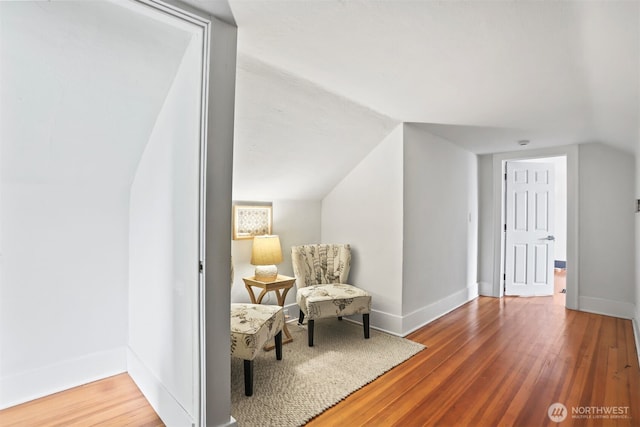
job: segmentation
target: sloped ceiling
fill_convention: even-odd
[[[236,117],[234,152],[234,198],[242,200],[269,200],[273,199],[318,200],[374,148],[398,123],[386,117],[308,82],[252,58],[239,55],[237,68]]]
[[[532,147],[599,141],[633,152],[638,141],[639,2],[473,2],[326,0],[284,1],[186,0],[195,7],[233,17],[238,24],[239,60],[237,84],[234,198],[264,200],[276,198],[320,199],[400,122],[415,122],[477,154],[514,150],[518,139],[530,139]],[[16,179],[121,180],[129,181],[190,37],[185,33],[109,2],[77,2],[0,2],[0,122],[2,142],[2,176]]]
[[[278,183],[254,162],[251,175],[245,175],[247,154],[244,147],[253,146],[254,151],[289,151],[277,168],[282,169],[294,165],[315,177],[322,165],[330,164],[348,143],[338,138],[323,138],[317,127],[318,115],[332,109],[326,100],[341,98],[399,122],[421,123],[426,129],[449,139],[476,154],[518,150],[518,139],[531,139],[530,148],[599,141],[633,153],[639,134],[639,2],[429,1],[372,1],[356,0],[258,1],[230,0],[230,4],[238,26],[238,48],[242,55],[259,62],[265,76],[269,67],[282,71],[299,83],[286,89],[288,98],[296,96],[291,92],[311,90],[303,86],[321,88],[333,95],[309,99],[310,105],[297,105],[296,114],[271,114],[285,97],[272,95],[271,79],[246,76],[247,71],[239,69],[238,84],[236,172],[234,179],[239,188],[249,187],[261,175],[260,188],[285,188],[283,183],[295,181],[295,173],[278,172]],[[313,184],[318,194],[330,190],[336,178]],[[296,129],[316,128],[316,139],[301,138]],[[322,153],[314,152],[312,164],[306,154],[308,145],[323,145]],[[248,116],[261,119],[259,126],[269,132],[251,132],[256,123],[247,121]],[[333,136],[348,124],[347,120],[334,122]]]
[[[73,183],[99,186],[128,186],[191,36],[187,33],[110,2],[0,2],[0,126],[2,179],[25,183]]]

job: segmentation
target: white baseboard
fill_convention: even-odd
[[[79,358],[68,360],[48,366],[30,371],[0,378],[0,410],[13,406],[104,378],[126,372],[126,364],[125,347],[114,349],[87,355]]]
[[[478,287],[478,289],[479,295],[493,297],[495,297],[493,290],[493,285],[492,283],[484,282],[479,282]]]
[[[403,320],[402,316],[389,313],[374,309],[371,309],[370,324],[371,328],[382,331],[388,333],[392,335],[400,336],[404,336],[402,328]]]
[[[467,286],[467,302],[476,298],[479,296],[479,283],[474,283]]]
[[[127,346],[127,365],[129,374],[149,403],[166,426],[194,426],[195,422],[191,415],[187,412],[154,374],[144,364],[131,349]]]
[[[478,284],[474,283],[461,290],[454,293],[446,297],[406,315],[403,319],[403,328],[402,337],[418,329],[474,299],[478,296]]]
[[[633,319],[635,312],[635,306],[630,303],[592,297],[579,296],[579,310],[592,313],[627,319]]]

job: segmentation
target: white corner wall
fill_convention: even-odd
[[[2,208],[0,223],[2,230],[0,284],[0,409],[126,371],[125,353],[127,318],[127,218],[128,202],[124,189],[70,183],[14,181],[1,177]]]
[[[129,373],[166,425],[191,425],[199,416],[199,338],[198,334],[199,250],[199,172],[200,84],[202,40],[200,36],[194,36],[187,49],[157,120],[135,175],[130,194],[129,237],[129,335],[127,356]]]
[[[401,321],[402,299],[403,177],[403,125],[399,125],[350,172],[322,201],[321,230],[321,242],[326,243],[350,243],[352,248],[352,266],[349,279],[351,283],[363,288],[372,294],[373,307],[371,317],[371,326],[401,335],[403,331]]]
[[[633,318],[635,311],[635,243],[634,234],[630,232],[634,227],[635,161],[633,155],[603,144],[594,143],[580,145],[579,156],[579,177],[580,181],[579,200],[579,272],[580,281],[579,306],[581,310],[626,318]]]
[[[477,159],[475,155],[444,139],[427,132],[416,125],[406,123],[404,133],[404,197],[403,292],[402,296],[403,332],[408,333],[478,296],[477,278],[478,176]]]
[[[494,294],[494,265],[495,241],[494,237],[495,231],[495,227],[500,227],[494,223],[494,203],[493,166],[493,155],[480,155],[478,158],[478,195],[479,199],[478,206],[478,222],[479,226],[478,235],[479,242],[478,247],[478,278],[479,294],[485,296],[498,296]]]

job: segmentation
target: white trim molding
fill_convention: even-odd
[[[375,329],[392,335],[399,336],[404,336],[402,328],[403,321],[403,317],[399,315],[393,314],[378,310],[372,308],[371,313],[371,327]]]
[[[459,307],[478,297],[478,284],[474,283],[446,297],[403,316],[403,321],[402,336],[405,336],[414,331],[426,325]]]
[[[479,295],[491,297],[495,297],[493,290],[493,284],[488,282],[479,282],[478,285],[478,291]]]
[[[592,313],[627,319],[634,319],[635,311],[635,306],[631,303],[592,297],[581,296],[579,299],[579,310]]]
[[[126,363],[125,348],[121,347],[91,354],[77,358],[63,361],[46,367],[18,374],[0,378],[0,410],[55,393],[108,377],[126,372]]]
[[[165,387],[161,381],[153,374],[130,348],[127,348],[126,354],[128,370],[129,374],[149,403],[156,412],[165,425],[172,426],[190,426],[195,425],[195,421],[183,407]]]

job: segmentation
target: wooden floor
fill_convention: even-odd
[[[559,425],[640,426],[640,373],[630,321],[564,309],[564,293],[551,297],[527,298],[508,297],[501,299],[481,297],[411,334],[408,338],[426,344],[428,348],[312,420],[307,426],[537,426],[554,425],[546,415],[550,405],[558,401],[567,407],[570,416]],[[128,376],[124,374],[18,406],[0,412],[0,426],[86,426],[93,425],[116,426],[157,426],[162,424]],[[615,407],[628,412],[625,419],[599,419],[572,418],[573,407],[584,412],[588,406],[590,411]]]
[[[146,400],[128,374],[121,374],[91,383],[0,411],[0,426],[41,427],[58,426],[62,427],[81,426],[127,426],[146,427],[165,426]]]
[[[490,426],[600,425],[609,426],[640,426],[640,374],[631,321],[564,309],[564,294],[551,297],[524,298],[508,297],[500,299],[481,297],[411,334],[408,338],[426,344],[428,348],[312,420],[308,426]],[[628,419],[598,419],[572,418],[573,406],[579,411],[605,410],[614,406],[625,412],[628,406]],[[564,404],[568,411],[568,418],[560,424],[552,423],[547,414],[549,406],[557,402]]]

